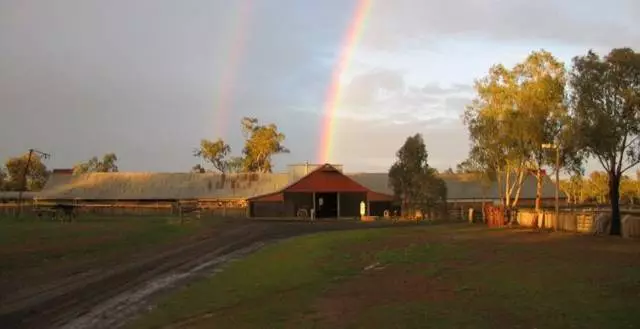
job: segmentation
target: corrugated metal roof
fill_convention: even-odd
[[[288,173],[256,174],[230,174],[224,175],[213,173],[134,173],[118,172],[116,173],[91,173],[79,175],[52,174],[44,188],[36,197],[43,199],[68,199],[125,200],[182,199],[208,198],[213,199],[244,199],[276,192],[295,183]],[[485,198],[498,199],[497,185],[494,183],[486,188],[468,175],[441,175],[447,185],[449,199],[476,199]],[[345,175],[359,184],[375,192],[393,196],[393,191],[388,187],[388,173],[360,173]],[[530,175],[525,180],[521,195],[521,199],[534,199],[536,192],[536,178]],[[546,176],[543,191],[543,198],[552,198],[555,194],[555,184]]]
[[[118,172],[116,173],[91,173],[79,175],[52,175],[38,197],[42,199],[75,199],[132,200],[209,198],[214,199],[222,198],[233,199],[237,198],[242,199],[257,195],[271,193],[289,184],[287,174],[230,174],[224,175],[212,173],[132,173]]]
[[[19,196],[19,192],[15,191],[0,191],[0,200],[17,200]],[[28,192],[23,192],[23,196],[22,194],[23,199],[32,199],[39,194],[39,192],[35,192],[27,191]]]
[[[497,183],[488,184],[488,186],[484,186],[472,176],[467,174],[441,174],[440,176],[445,182],[447,186],[448,199],[478,199],[482,198],[499,199],[499,195],[497,187]],[[394,194],[388,183],[388,173],[359,173],[357,174],[349,174],[348,176],[362,185],[376,192],[387,194]],[[536,195],[536,178],[532,175],[528,175],[524,180],[520,197],[522,199],[535,199]],[[545,176],[543,185],[542,198],[553,198],[555,195],[555,183],[547,176]],[[560,192],[560,197],[565,198],[564,193]]]

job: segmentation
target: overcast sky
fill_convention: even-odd
[[[291,154],[275,157],[277,165],[317,160],[323,107],[330,81],[357,1],[337,0],[255,0],[251,1],[205,0],[0,0],[0,161],[34,147],[53,154],[47,165],[51,168],[63,168],[96,155],[115,151],[122,171],[186,171],[199,161],[190,154],[202,138],[224,137],[238,153],[243,145],[239,122],[242,116],[255,116],[264,122],[275,123],[286,135]],[[605,53],[613,47],[630,46],[640,51],[640,2],[636,0],[447,0],[373,0],[352,59],[341,77],[342,98],[337,113],[332,162],[343,164],[346,171],[384,171],[394,162],[394,154],[409,134],[423,133],[433,166],[443,170],[465,159],[468,151],[468,136],[459,116],[473,96],[473,80],[484,75],[495,62],[510,65],[525,58],[530,51],[546,48],[568,64],[573,56],[585,54],[589,48]]]

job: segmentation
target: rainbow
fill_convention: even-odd
[[[226,59],[220,80],[222,85],[218,90],[215,107],[214,131],[218,135],[215,137],[225,138],[229,124],[229,113],[232,106],[234,91],[239,65],[246,46],[246,41],[250,24],[251,13],[250,0],[244,0],[236,13],[232,30],[231,40],[232,44],[227,50],[224,59]]]
[[[321,125],[321,140],[318,157],[319,163],[328,163],[331,157],[331,153],[333,146],[333,139],[335,132],[334,119],[341,97],[341,88],[340,79],[342,75],[347,69],[355,48],[362,33],[365,19],[369,12],[371,5],[371,0],[358,0],[348,28],[340,49],[341,49],[338,60],[332,72],[331,81],[323,108],[323,116]]]

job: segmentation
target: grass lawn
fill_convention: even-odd
[[[129,259],[133,256],[199,233],[216,224],[215,220],[190,221],[180,225],[178,219],[170,217],[96,217],[87,215],[80,218],[77,222],[69,223],[33,218],[18,219],[8,216],[0,218],[0,285],[1,291],[7,292],[21,285],[25,286],[49,281],[58,277],[63,277],[91,269],[108,266]]]
[[[265,248],[249,257],[230,264],[225,270],[212,277],[196,282],[161,301],[155,309],[132,323],[131,328],[185,327],[194,328],[629,328],[640,327],[638,303],[640,296],[640,242],[606,237],[579,236],[559,233],[536,233],[503,229],[495,230],[460,224],[322,233],[288,240]]]

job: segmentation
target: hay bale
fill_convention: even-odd
[[[576,216],[576,218],[577,232],[584,233],[590,233],[594,231],[594,215],[592,214],[580,214]]]
[[[531,211],[522,211],[518,212],[518,222],[520,226],[527,227],[533,227],[535,226],[535,222],[537,219],[537,215],[535,212]]]
[[[595,234],[607,234],[610,232],[611,224],[611,215],[607,213],[602,213],[597,216],[596,217],[594,221],[594,225],[592,225],[592,232]]]
[[[556,227],[556,219],[555,212],[551,212],[543,211],[540,215],[542,218],[540,222],[541,222],[540,228],[543,228],[552,229]]]
[[[576,232],[577,230],[577,218],[576,214],[568,212],[564,212],[566,213],[561,213],[559,214],[558,225],[558,229],[560,230],[572,232]]]
[[[622,218],[621,222],[621,226],[622,236],[625,238],[640,238],[640,217],[633,215],[627,215]]]

